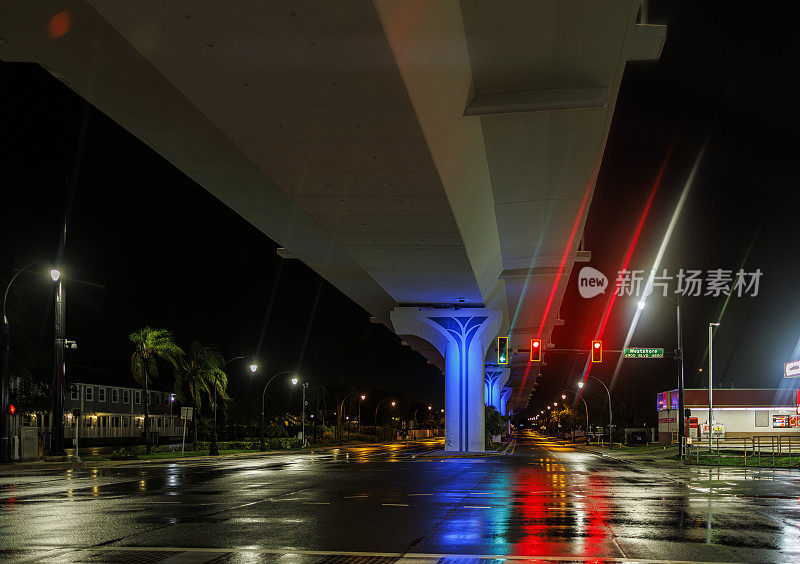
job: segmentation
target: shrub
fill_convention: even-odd
[[[121,448],[111,452],[109,456],[110,460],[127,460],[138,459],[138,457],[132,449]]]
[[[282,425],[273,425],[266,428],[265,431],[265,436],[270,439],[274,438],[287,437],[288,435],[287,429]]]

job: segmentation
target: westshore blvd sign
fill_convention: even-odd
[[[664,358],[664,348],[653,348],[631,347],[624,349],[624,358]]]

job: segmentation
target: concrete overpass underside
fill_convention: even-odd
[[[440,317],[478,316],[488,319],[480,330],[480,383],[483,391],[483,362],[491,360],[496,335],[509,335],[513,349],[527,348],[532,336],[549,342],[572,267],[589,256],[579,246],[626,62],[658,59],[665,37],[665,28],[639,22],[639,0],[511,0],[500,4],[475,0],[277,1],[181,2],[102,0],[19,2],[1,0],[0,5],[0,60],[37,62],[286,249],[286,254],[303,261],[442,369],[478,371],[474,360],[453,365],[451,346],[410,320],[433,310]],[[527,368],[527,352],[514,355],[503,395],[517,412],[526,406],[539,367]],[[69,29],[57,38],[50,21],[60,12],[68,13]],[[453,426],[466,425],[448,398],[448,446]]]

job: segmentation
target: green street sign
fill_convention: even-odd
[[[624,358],[664,358],[664,348],[653,348],[631,347],[624,349]]]

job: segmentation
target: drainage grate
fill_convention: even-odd
[[[397,561],[398,558],[382,556],[364,556],[342,555],[331,555],[324,557],[317,562],[317,564],[391,564]]]

